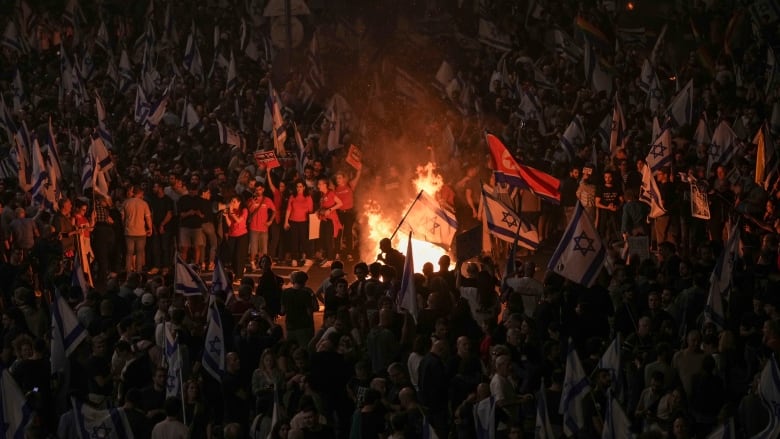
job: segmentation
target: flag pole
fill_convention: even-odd
[[[179,338],[178,333],[176,338],[177,350],[177,354],[179,366],[179,373],[180,387],[182,396],[181,400],[182,402],[182,420],[184,425],[187,425],[187,419],[185,402],[186,396],[186,389],[184,381],[183,372],[183,365],[181,353],[181,347],[179,344]]]
[[[404,222],[409,214],[416,203],[421,197],[424,191],[422,189],[418,194],[413,202],[409,207],[399,223],[392,234],[389,238],[392,242],[393,237],[394,238],[401,226]]]

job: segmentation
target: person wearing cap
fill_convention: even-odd
[[[143,199],[144,191],[141,186],[131,186],[130,190],[131,196],[125,202],[122,207],[121,213],[124,224],[124,231],[126,246],[126,253],[125,268],[128,273],[141,271],[145,264],[146,240],[151,236],[153,231],[152,216],[148,203]]]
[[[293,285],[282,292],[281,305],[281,310],[280,314],[286,317],[285,321],[286,327],[286,336],[288,340],[296,342],[299,346],[303,347],[307,346],[314,334],[314,328],[313,313],[316,307],[315,303],[314,292],[305,284],[308,280],[308,275],[302,271],[295,271],[289,275]]]

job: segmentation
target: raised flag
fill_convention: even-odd
[[[671,133],[669,129],[665,129],[653,142],[647,155],[645,160],[647,165],[653,173],[657,172],[664,167],[671,164],[672,156],[672,150]]]
[[[713,430],[710,433],[705,439],[736,439],[735,431],[735,427],[734,418],[730,418],[724,423],[719,425]]]
[[[1,93],[0,95],[0,126],[2,126],[5,131],[10,143],[15,143],[14,137],[16,132],[17,132],[17,128],[11,113],[6,105],[5,101]]]
[[[604,32],[592,23],[583,17],[578,15],[575,20],[575,26],[580,31],[587,41],[604,51],[609,52],[612,50],[612,45],[609,39]]]
[[[216,301],[216,297],[212,294],[209,299],[208,316],[208,322],[203,353],[202,363],[205,370],[218,382],[222,382],[222,378],[225,373],[225,335]]]
[[[192,104],[187,100],[183,108],[181,119],[180,127],[186,128],[188,132],[197,131],[195,132],[200,132],[203,126],[200,117]]]
[[[88,153],[94,157],[96,169],[105,172],[113,168],[113,161],[111,156],[103,141],[99,138],[93,138]]]
[[[270,131],[272,135],[276,152],[280,156],[286,155],[285,146],[284,146],[287,139],[287,134],[281,110],[281,99],[269,80],[269,95],[266,102],[266,113],[264,117],[264,129],[267,125],[267,121],[270,121]]]
[[[560,138],[560,145],[566,153],[570,161],[574,158],[579,149],[584,143],[586,138],[583,124],[580,115],[575,115]]]
[[[183,67],[201,82],[204,78],[204,74],[201,55],[198,49],[195,37],[195,24],[193,21],[191,32],[188,37],[183,58]]]
[[[653,66],[657,65],[656,60],[659,54],[663,47],[664,40],[667,30],[669,24],[665,23],[662,28],[662,29],[657,38],[653,48],[650,55],[650,62]]]
[[[94,438],[109,439],[133,439],[133,432],[123,409],[119,408],[100,409],[72,398],[71,402],[73,407],[76,424],[76,428],[81,439],[90,439]]]
[[[181,348],[178,341],[178,337],[172,326],[172,322],[164,322],[164,353],[167,366],[166,391],[166,397],[182,397],[182,367]]]
[[[611,391],[607,391],[607,408],[605,413],[604,426],[602,432],[602,439],[620,439],[633,438],[634,436],[631,430],[631,422],[625,412],[620,405],[618,401]]]
[[[649,167],[645,164],[642,170],[642,181],[640,189],[640,196],[639,200],[649,205],[650,207],[650,213],[647,215],[651,218],[656,218],[667,213],[664,206],[662,197],[656,181]]]
[[[616,154],[617,150],[625,147],[627,139],[627,128],[624,114],[617,95],[616,93],[614,101],[615,101],[612,116],[610,132],[609,149],[612,156]]]
[[[227,73],[227,77],[226,90],[229,91],[234,90],[238,82],[237,79],[236,64],[233,51],[231,51],[229,63]]]
[[[613,393],[618,399],[622,399],[625,393],[624,384],[624,377],[621,359],[621,351],[622,345],[620,335],[620,333],[618,333],[606,350],[600,359],[597,365],[597,369],[607,369],[610,373],[612,382],[610,387]]]
[[[564,233],[558,246],[547,264],[549,269],[574,282],[588,287],[592,286],[600,272],[606,258],[606,249],[592,221],[585,211],[582,205],[578,203],[572,218]]]
[[[590,420],[586,420],[583,409],[584,403],[590,391],[589,382],[572,342],[570,341],[570,347],[567,356],[565,367],[565,375],[559,408],[559,412],[563,417],[563,427],[564,433],[568,436],[572,436],[578,433],[585,425]],[[577,209],[582,214],[584,211],[578,203]]]
[[[535,439],[555,439],[556,437],[551,424],[548,411],[544,378],[542,378],[539,393],[538,391],[535,428]]]
[[[710,277],[710,285],[708,297],[704,310],[704,318],[706,322],[711,322],[721,329],[725,328],[725,312],[723,304],[723,299],[728,298],[732,290],[733,273],[740,248],[740,236],[739,221],[731,228],[727,243],[717,261],[713,271]]]
[[[134,76],[132,68],[127,51],[123,49],[120,55],[120,59],[118,67],[119,79],[119,90],[121,94],[127,92],[134,83]]]
[[[553,30],[553,40],[556,52],[563,58],[573,63],[576,63],[583,58],[583,50],[574,40],[570,35],[561,30]]]
[[[3,367],[0,371],[0,427],[2,427],[4,438],[9,439],[22,439],[27,437],[26,430],[33,417],[33,410],[27,402],[24,394],[19,386],[7,368]]]
[[[87,339],[87,332],[80,324],[73,310],[61,295],[58,289],[55,289],[54,300],[51,306],[51,316],[52,332],[50,344],[51,354],[51,374],[67,371],[68,357],[73,354],[81,343]]]
[[[758,393],[769,415],[769,421],[766,427],[760,432],[753,437],[753,439],[774,439],[780,436],[780,373],[777,362],[776,357],[773,353],[765,364],[760,375],[758,386]]]
[[[207,292],[208,289],[205,283],[197,272],[179,256],[178,252],[175,259],[175,292],[186,296],[195,295],[200,295]]]
[[[221,259],[217,258],[215,261],[215,267],[212,275],[211,294],[214,294],[221,291],[225,291],[228,296],[232,296],[232,288],[228,281],[224,268],[222,264]]]
[[[160,102],[151,109],[149,114],[143,123],[144,129],[146,134],[148,134],[155,130],[162,121],[166,111],[168,103],[168,96],[162,97]]]
[[[326,117],[329,124],[329,129],[327,137],[327,147],[330,152],[344,146],[340,144],[341,137],[341,117],[338,106],[339,102],[335,97],[331,100]]]
[[[96,110],[98,121],[98,133],[103,142],[110,147],[113,147],[113,138],[110,132],[107,127],[106,121],[107,117],[107,113],[101,97],[99,91],[96,90],[95,97],[95,102]]]
[[[559,193],[560,182],[557,178],[534,168],[527,166],[518,164],[498,137],[487,132],[486,137],[490,153],[492,158],[493,166],[497,182],[506,183],[515,186],[528,189],[537,196],[547,201],[558,204],[560,200],[560,191]]]
[[[483,187],[482,193],[484,213],[488,230],[496,237],[504,241],[517,244],[525,248],[532,250],[537,250],[540,240],[535,226],[522,219],[514,210],[498,199],[486,192]]]
[[[721,165],[728,165],[736,154],[739,148],[739,140],[727,121],[722,120],[713,132],[712,141],[708,154],[708,172],[712,172],[716,164]]]
[[[706,114],[703,113],[699,120],[696,130],[694,134],[694,139],[698,145],[705,145],[709,146],[712,142],[712,136],[709,129],[707,122]]]
[[[439,203],[432,197],[423,191],[421,191],[409,210],[401,226],[403,230],[413,232],[418,239],[438,245],[445,249],[449,249],[458,227],[457,219],[453,213],[441,207]]]
[[[757,148],[755,175],[755,183],[767,190],[768,190],[778,178],[778,155],[767,123],[765,122],[759,129],[753,141]]]
[[[27,98],[25,93],[20,70],[17,68],[14,72],[13,78],[10,84],[10,87],[13,93],[13,106],[15,112],[20,112],[22,108],[20,107],[27,102]]]
[[[693,120],[693,80],[691,79],[673,99],[666,111],[666,113],[676,125],[677,127],[692,124]]]
[[[112,53],[109,37],[107,29],[105,22],[101,21],[101,23],[98,29],[95,39],[95,44],[99,47],[110,56]]]
[[[410,232],[408,238],[407,250],[405,255],[405,259],[400,288],[398,295],[398,308],[407,311],[413,316],[415,322],[417,321],[418,311],[417,293],[415,288],[414,275],[413,249],[412,244],[412,232]]]
[[[14,20],[9,20],[4,31],[1,43],[6,47],[21,54],[25,53],[25,45]]]
[[[494,396],[489,396],[476,403],[473,409],[473,414],[475,425],[477,439],[494,439],[496,434],[496,417],[495,413],[496,407]]]
[[[217,120],[217,126],[220,143],[225,144],[232,145],[238,147],[243,151],[246,149],[246,140],[240,135],[233,130]]]
[[[584,64],[586,81],[590,82],[592,90],[596,93],[604,92],[609,96],[612,92],[612,75],[603,67],[603,62],[597,54],[592,44],[586,39],[584,54]]]

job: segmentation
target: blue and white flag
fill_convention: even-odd
[[[729,297],[732,287],[733,273],[736,262],[739,256],[740,246],[740,236],[739,221],[731,228],[727,243],[717,261],[710,278],[710,286],[709,293],[704,311],[704,316],[705,322],[712,322],[720,329],[725,328],[725,312],[723,304],[723,299]]]
[[[769,415],[769,421],[766,427],[759,433],[752,438],[755,439],[776,439],[780,434],[780,373],[775,355],[773,353],[766,362],[759,379],[758,388],[758,392]]]
[[[624,378],[621,359],[621,340],[619,332],[602,356],[597,365],[597,369],[604,369],[609,370],[611,377],[611,389],[614,396],[621,400],[624,396]]]
[[[735,430],[735,425],[734,418],[729,418],[726,423],[718,425],[705,439],[736,439]]]
[[[654,173],[671,164],[672,156],[671,130],[665,128],[658,138],[654,139],[653,144],[650,145],[650,149],[645,160],[652,173]]]
[[[679,127],[692,124],[693,122],[693,80],[691,79],[673,99],[666,111],[667,116]]]
[[[218,309],[215,296],[211,295],[209,300],[208,321],[202,360],[203,368],[214,378],[220,383],[225,372],[225,335]]]
[[[560,144],[563,149],[571,160],[575,157],[579,149],[584,144],[586,137],[581,117],[576,114],[560,138]]]
[[[25,53],[26,46],[19,32],[14,20],[9,20],[7,24],[3,34],[2,41],[0,41],[1,45],[6,47],[21,54]]]
[[[553,30],[553,37],[555,49],[558,55],[568,60],[573,63],[576,63],[583,58],[583,50],[570,35],[560,30]]]
[[[105,22],[101,21],[101,23],[98,29],[95,39],[95,45],[100,48],[110,56],[112,52],[110,44],[109,36]]]
[[[712,172],[716,164],[727,166],[737,154],[740,148],[739,139],[727,121],[722,120],[715,129],[712,136],[712,142],[708,154],[708,172]]]
[[[197,131],[195,132],[200,132],[203,126],[201,122],[201,119],[194,107],[187,99],[184,106],[182,114],[181,119],[180,127],[186,128],[188,132]]]
[[[120,59],[118,67],[119,79],[119,89],[120,93],[124,93],[128,91],[134,83],[134,76],[132,68],[127,51],[123,49],[120,55]]]
[[[439,439],[437,434],[432,426],[424,416],[423,420],[422,439]]]
[[[0,369],[0,426],[4,430],[3,437],[6,439],[23,439],[27,437],[25,433],[26,429],[32,418],[32,410],[18,384],[10,373],[7,368]]]
[[[88,153],[94,157],[95,161],[95,167],[102,172],[105,172],[114,167],[112,157],[101,138],[93,138]]]
[[[166,397],[173,397],[182,398],[182,365],[180,347],[177,337],[171,322],[164,322],[164,350],[165,360],[167,364],[166,393]]]
[[[230,54],[230,59],[227,71],[227,77],[226,90],[229,91],[233,90],[237,86],[238,80],[237,82],[237,77],[236,64],[233,52],[232,50]]]
[[[595,48],[587,38],[585,41],[585,47],[583,60],[585,68],[586,81],[590,82],[592,90],[596,93],[605,92],[608,96],[612,94],[613,82],[611,74],[603,67],[602,62],[595,50]]]
[[[179,256],[178,252],[175,261],[175,292],[186,296],[195,295],[200,295],[207,292],[208,289],[205,283],[197,272]]]
[[[413,257],[412,234],[410,231],[408,241],[400,288],[398,295],[398,308],[410,312],[416,323],[418,314],[418,309],[417,294],[414,279],[414,266]]]
[[[20,112],[22,105],[27,103],[28,101],[25,93],[20,70],[17,68],[14,72],[13,78],[10,84],[10,87],[13,93],[13,107],[15,112]]]
[[[477,439],[494,439],[496,432],[495,412],[496,408],[494,395],[477,402],[473,409],[473,413]]]
[[[166,7],[163,26],[164,26],[163,31],[161,38],[161,42],[167,43],[166,47],[167,46],[175,46],[179,41],[177,32],[175,26],[174,15],[171,11],[171,3],[169,2]]]
[[[666,214],[666,212],[661,194],[656,181],[649,167],[645,164],[642,170],[642,183],[640,189],[640,195],[639,200],[649,205],[650,207],[650,211],[648,215],[651,218],[656,218]]]
[[[221,259],[217,258],[215,260],[215,268],[214,268],[211,286],[211,293],[213,294],[220,291],[226,291],[228,295],[232,295],[232,286],[229,284]]]
[[[6,134],[10,143],[15,143],[14,136],[17,131],[17,128],[11,113],[6,105],[5,101],[1,93],[0,96],[0,125],[6,132]]]
[[[565,375],[559,408],[559,412],[563,417],[563,425],[564,433],[568,436],[573,436],[583,428],[587,422],[584,415],[583,408],[585,400],[588,396],[590,389],[589,383],[575,349],[570,341],[570,348],[567,356],[565,368]],[[581,211],[582,209],[580,205],[576,208]]]
[[[540,389],[537,396],[537,404],[535,428],[535,439],[555,439],[556,437],[551,424],[548,411],[544,379],[542,378]]]
[[[628,135],[628,131],[624,114],[617,95],[616,93],[614,100],[614,105],[610,127],[609,144],[609,150],[612,156],[616,155],[617,150],[626,146]]]
[[[48,176],[37,137],[34,137],[32,143],[32,147],[30,151],[31,167],[31,187],[29,191],[32,196],[33,202],[38,205],[43,204],[45,197],[46,186],[48,185]]]
[[[606,258],[606,249],[590,218],[580,203],[578,203],[571,221],[565,231],[557,248],[548,262],[549,269],[574,282],[588,287],[592,286],[600,272]]]
[[[315,92],[323,88],[325,84],[325,80],[320,57],[318,40],[316,32],[313,35],[306,53],[309,69],[304,78],[304,82],[308,84],[311,90]]]
[[[72,398],[71,400],[74,412],[77,430],[81,439],[91,439],[95,438],[108,439],[133,439],[133,433],[124,410],[120,408],[99,409]]]
[[[403,230],[413,232],[417,239],[425,241],[440,246],[445,249],[449,249],[458,227],[457,219],[453,213],[446,210],[433,198],[423,191],[421,192],[416,200],[408,211],[407,215],[401,226]]]
[[[264,128],[268,127],[273,139],[276,152],[280,157],[286,155],[285,147],[285,143],[287,139],[287,134],[281,110],[281,100],[278,94],[273,87],[269,80],[269,95],[266,101],[266,105],[263,124]]]
[[[709,129],[706,114],[702,113],[698,123],[693,137],[697,144],[698,145],[705,145],[709,146],[712,142],[712,136]]]
[[[162,121],[166,111],[168,103],[168,96],[163,96],[160,101],[151,109],[149,114],[146,118],[143,124],[144,129],[146,134],[153,132]]]
[[[183,61],[183,67],[201,82],[204,78],[204,74],[201,55],[198,49],[195,37],[196,31],[194,21],[193,23],[191,33],[189,34],[186,45]]]
[[[51,350],[51,374],[67,371],[68,358],[87,337],[87,332],[81,325],[72,309],[61,295],[58,289],[55,289],[55,295],[54,300],[51,306],[51,317],[52,331],[50,348]]]
[[[246,150],[246,141],[244,137],[237,133],[232,129],[231,129],[218,120],[216,120],[218,133],[220,144],[225,144],[232,145],[237,147],[243,151]]]
[[[501,201],[486,192],[483,187],[482,194],[482,204],[488,230],[496,237],[504,241],[517,244],[525,248],[532,250],[537,250],[540,240],[535,226],[524,220],[511,208]]]
[[[99,91],[96,90],[95,101],[96,110],[98,121],[98,135],[102,138],[104,143],[109,147],[113,147],[113,138],[110,132],[107,127],[106,121],[107,117],[107,113],[101,97]]]
[[[631,430],[631,422],[628,417],[611,391],[607,391],[607,409],[605,413],[604,424],[602,432],[602,439],[627,439],[635,437]]]

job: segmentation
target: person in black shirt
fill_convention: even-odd
[[[404,268],[405,258],[398,250],[392,248],[392,244],[390,238],[383,238],[379,243],[381,252],[377,257],[378,260],[394,268],[396,273],[402,273]]]
[[[603,177],[603,184],[598,186],[596,190],[595,203],[598,210],[598,230],[601,237],[607,241],[620,237],[620,208],[623,201],[620,189],[615,182],[613,171],[605,171]]]

